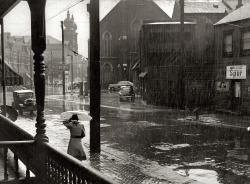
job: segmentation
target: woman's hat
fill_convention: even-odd
[[[71,118],[71,120],[79,120],[78,116],[76,115],[78,114],[73,114]]]

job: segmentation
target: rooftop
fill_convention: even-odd
[[[250,19],[250,13],[249,8],[250,10],[250,4],[245,4],[245,5],[241,7],[238,9],[237,9],[222,19],[213,25],[218,25],[232,22],[248,19]]]
[[[225,13],[227,9],[225,5],[221,2],[217,1],[188,1],[186,2],[185,0],[184,11],[186,13]]]

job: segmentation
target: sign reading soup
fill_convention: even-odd
[[[226,79],[246,79],[246,65],[237,65],[233,66],[227,66],[226,69]]]

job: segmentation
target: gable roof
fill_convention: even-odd
[[[101,0],[100,3],[100,21],[114,8],[117,4],[121,2],[121,0]],[[175,2],[175,0],[152,0],[152,2],[153,2],[159,7],[171,18],[172,18]]]
[[[234,4],[234,1],[239,1],[237,0],[185,0],[185,5],[184,9],[185,13],[189,14],[194,13],[224,13],[227,11],[231,10],[231,6],[223,1],[232,1]],[[173,16],[175,4],[178,4],[179,0],[152,0],[159,8],[171,18],[173,18]],[[115,6],[123,0],[101,0],[100,3],[100,22]],[[250,0],[243,0],[243,2],[248,1],[250,1]]]
[[[213,25],[218,25],[228,23],[237,21],[241,20],[250,19],[250,13],[249,8],[250,10],[250,4],[246,4],[241,7],[237,9],[222,19]]]
[[[100,22],[115,6],[121,1],[119,0],[101,0],[100,3],[99,9],[101,10],[99,10],[100,14]]]
[[[172,18],[174,9],[175,1],[176,0],[153,0],[153,2],[157,5],[171,18]]]
[[[184,10],[185,13],[226,13],[224,12],[228,9],[227,8],[222,2],[218,1],[185,1]]]

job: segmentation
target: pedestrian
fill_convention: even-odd
[[[85,130],[84,125],[79,122],[78,119],[79,121],[77,114],[73,114],[71,118],[67,121],[64,121],[63,123],[70,131],[70,138],[69,142],[68,149],[67,153],[81,161],[84,160],[86,160],[86,156],[82,143],[82,138],[85,137]]]

